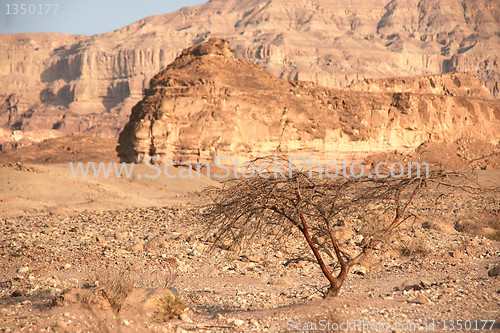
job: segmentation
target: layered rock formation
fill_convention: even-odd
[[[495,0],[426,0],[417,2],[405,0],[363,1],[308,0],[292,2],[281,0],[213,0],[199,6],[186,8],[170,14],[150,17],[115,31],[90,37],[55,34],[34,34],[0,35],[0,105],[7,103],[0,111],[0,126],[9,131],[46,131],[48,136],[77,131],[103,135],[115,135],[126,121],[131,107],[141,99],[143,89],[148,88],[149,79],[173,60],[183,48],[206,41],[212,36],[221,36],[229,39],[237,57],[260,65],[283,79],[312,81],[330,87],[345,87],[354,80],[436,74],[459,71],[474,73],[485,82],[490,91],[499,97],[500,63],[498,56],[500,9]]]
[[[266,70],[245,60],[234,58],[226,40],[213,39],[183,51],[181,55],[164,70],[153,77],[143,99],[132,110],[129,122],[121,133],[117,150],[122,162],[142,162],[150,156],[159,156],[163,162],[212,161],[218,155],[233,158],[246,160],[275,153],[285,155],[314,155],[316,159],[333,161],[341,155],[392,149],[415,148],[427,139],[435,142],[452,141],[465,137],[496,143],[500,138],[500,102],[496,101],[481,81],[469,74],[458,73],[425,77],[401,78],[386,80],[368,80],[354,85],[351,89],[339,90],[323,87],[311,82],[289,82],[275,76]]]

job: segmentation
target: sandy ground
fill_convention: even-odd
[[[127,166],[133,170],[128,177],[124,175],[118,179],[112,167],[109,179],[102,176],[95,178],[90,167],[88,176],[84,178],[80,172],[75,178],[69,163],[56,163],[54,164],[43,164],[0,166],[0,214],[4,216],[19,215],[25,212],[49,212],[54,214],[67,213],[85,210],[98,210],[121,209],[144,207],[161,207],[176,204],[196,204],[188,195],[193,192],[198,192],[209,186],[218,186],[219,181],[207,178],[206,173],[200,172],[200,176],[193,170],[193,178],[183,178],[180,174],[186,175],[186,169],[170,167],[167,172],[175,178],[166,177],[163,170],[158,174],[160,170],[144,165]],[[480,170],[477,176],[483,186],[500,186],[500,170]],[[109,162],[103,162],[105,166],[109,167]]]
[[[87,210],[98,210],[121,209],[136,207],[159,207],[186,202],[184,196],[190,192],[199,191],[208,186],[217,185],[217,182],[208,179],[202,175],[199,179],[184,179],[179,176],[182,169],[173,168],[169,169],[169,173],[177,178],[170,179],[162,175],[156,178],[147,178],[146,176],[156,176],[158,171],[144,165],[134,165],[130,178],[126,177],[117,178],[113,171],[109,178],[89,176],[84,179],[81,174],[74,179],[69,163],[37,165],[23,166],[21,171],[16,167],[8,167],[0,168],[0,214],[4,215],[21,214],[26,211],[45,212],[56,214]]]

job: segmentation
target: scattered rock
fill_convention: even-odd
[[[180,318],[181,320],[186,322],[189,323],[193,323],[193,321],[189,316],[188,314],[184,313],[183,312],[180,316]]]
[[[137,262],[132,263],[128,268],[127,267],[128,271],[135,272],[140,271],[141,267],[139,263]]]
[[[455,259],[461,259],[465,258],[465,256],[462,252],[458,250],[456,250],[448,252],[449,256]]]
[[[125,238],[126,237],[126,233],[117,231],[114,235],[115,239],[120,240]]]
[[[178,288],[172,287],[167,288],[171,291],[174,296],[179,296],[179,291],[176,289]]]
[[[234,320],[233,324],[238,327],[244,325],[245,323],[244,321],[240,319],[235,319],[237,320]]]
[[[93,311],[98,311],[104,315],[110,315],[115,313],[109,300],[106,294],[103,290],[98,288],[80,289],[75,288],[61,294],[57,296],[52,303],[52,305],[57,306],[61,306],[65,308],[69,308],[73,306],[79,306],[83,303]]]
[[[61,329],[65,329],[69,326],[68,325],[65,321],[61,320],[58,320],[56,323],[56,327],[60,328]]]
[[[398,290],[404,291],[408,291],[412,290],[416,291],[424,289],[420,282],[413,281],[409,280],[408,280],[404,282],[398,287]]]
[[[23,267],[22,267],[18,269],[18,273],[23,274],[24,274],[28,273],[30,269],[28,269],[30,268],[25,266]]]
[[[136,252],[144,250],[144,243],[140,242],[136,243],[135,244],[128,247],[127,250],[131,252]]]
[[[423,279],[420,280],[420,285],[424,288],[429,288],[433,285],[432,284],[430,281]]]
[[[21,290],[16,290],[10,295],[13,297],[21,297],[25,295],[25,292]]]
[[[363,266],[354,266],[352,269],[352,273],[356,275],[365,276],[366,274],[366,268]]]
[[[165,241],[166,240],[162,237],[158,236],[153,236],[155,237],[147,237],[146,242],[144,246],[145,249],[149,251],[158,249]]]
[[[93,330],[92,326],[85,329],[86,322],[93,326],[92,319],[78,309],[88,309],[102,317],[102,321],[111,331],[140,329],[148,325],[151,331],[175,332],[180,327],[190,332],[204,326],[209,330],[231,330],[240,331],[279,332],[283,321],[275,316],[276,311],[302,320],[302,310],[296,313],[294,304],[320,301],[321,295],[317,289],[325,284],[318,265],[311,261],[311,254],[303,251],[299,244],[308,250],[306,242],[284,243],[280,252],[259,244],[236,252],[221,250],[215,247],[211,253],[204,250],[211,247],[194,236],[192,243],[170,237],[171,226],[157,223],[170,217],[170,210],[148,215],[155,207],[142,210],[130,211],[130,225],[121,220],[113,224],[122,213],[88,213],[69,219],[76,231],[69,233],[63,218],[40,215],[42,223],[28,219],[10,220],[0,217],[0,231],[8,235],[12,225],[16,224],[15,233],[25,234],[23,241],[6,237],[0,242],[11,253],[24,253],[24,256],[3,256],[4,262],[12,262],[1,282],[0,292],[6,308],[0,309],[0,331],[8,325],[15,333],[34,323],[33,331],[71,331]],[[403,257],[385,258],[382,262],[383,274],[367,274],[363,279],[351,276],[342,290],[339,307],[352,314],[363,312],[367,320],[403,320],[405,313],[408,318],[432,318],[443,312],[451,316],[463,315],[471,318],[495,309],[496,304],[500,298],[495,277],[484,277],[497,266],[499,253],[496,244],[482,238],[459,234],[446,234],[422,229],[431,247],[438,253],[470,245],[486,257],[458,260],[434,255],[414,258]],[[105,291],[106,282],[91,273],[103,269],[125,274],[124,278],[134,280],[135,285],[145,287],[132,290],[118,312]],[[169,292],[193,303],[193,307],[205,306],[212,313],[205,315],[188,311],[178,320],[183,312],[177,312],[174,320],[159,323],[155,322],[155,312],[158,308],[157,300]],[[124,249],[133,242],[154,241],[147,235],[159,235],[168,239],[169,247],[164,250],[128,252]],[[186,235],[199,227],[179,217],[172,224],[179,223],[178,232]],[[178,277],[169,291],[153,288],[166,286],[169,263]],[[130,238],[126,242],[110,239],[121,227],[130,232]],[[43,227],[44,222],[55,226],[54,236],[50,237],[39,232]],[[315,311],[304,315],[325,315],[323,303],[311,303]],[[106,246],[95,242],[95,235],[106,235],[108,242]],[[269,314],[250,320],[251,314],[262,310]],[[66,329],[54,327],[60,319],[69,325]],[[42,302],[53,307],[50,311],[40,312]],[[19,274],[17,268],[30,267],[26,275]],[[71,262],[71,270],[56,271]],[[355,266],[350,273],[362,272],[364,268]],[[403,300],[408,300],[408,306],[400,306]],[[80,242],[80,234],[88,237]],[[227,272],[221,272],[224,266],[229,267]],[[207,266],[214,272],[208,275]],[[226,313],[224,309],[237,309]],[[459,301],[461,305],[449,306]],[[348,251],[351,244],[344,244]],[[392,289],[396,286],[404,292]],[[185,268],[177,270],[177,265]]]
[[[419,293],[415,301],[416,303],[423,304],[431,304],[433,303],[427,296],[422,293]]]
[[[488,271],[488,276],[491,277],[495,277],[500,275],[500,265],[498,265]]]
[[[265,257],[261,255],[251,254],[253,255],[249,255],[245,258],[247,258],[249,262],[257,263],[261,263],[261,262],[265,261]]]
[[[233,242],[229,240],[222,240],[217,244],[221,249],[230,250],[233,245]]]
[[[282,286],[293,286],[297,284],[293,282],[291,278],[285,275],[284,276],[276,277],[269,279],[268,283],[273,285]]]

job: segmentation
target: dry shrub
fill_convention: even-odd
[[[177,280],[178,276],[178,265],[176,259],[172,257],[166,259],[166,265],[164,283],[164,288],[168,288],[172,287],[175,281]]]
[[[158,300],[158,304],[155,313],[154,317],[156,321],[161,322],[165,322],[172,319],[179,318],[188,306],[180,297],[171,295],[172,294],[168,294]]]
[[[372,178],[367,176],[359,178],[323,177],[316,172],[305,172],[290,164],[287,159],[268,157],[252,161],[253,165],[268,166],[263,172],[252,177],[228,180],[220,187],[209,188],[205,193],[214,201],[201,209],[201,222],[205,224],[207,234],[214,235],[214,246],[247,248],[261,238],[276,239],[280,245],[293,244],[292,236],[299,234],[307,243],[329,285],[326,295],[337,296],[351,268],[374,251],[384,251],[390,239],[396,239],[405,234],[402,230],[415,221],[420,214],[442,214],[450,211],[450,198],[457,192],[465,193],[469,197],[481,195],[487,191],[472,178],[459,172],[432,171],[427,178]],[[405,255],[425,255],[430,251],[423,242],[409,243],[402,251]],[[347,248],[344,241],[355,238],[358,234],[363,236],[361,242],[354,242],[355,249]],[[280,162],[281,177],[270,166]],[[481,203],[477,209],[483,212],[484,208]],[[349,237],[342,238],[349,229]],[[460,212],[461,207],[455,207]]]
[[[118,312],[121,308],[125,300],[132,291],[134,286],[134,283],[130,275],[130,271],[126,269],[124,270],[109,270],[97,272],[92,280],[94,281],[94,285],[103,291],[106,297],[115,311]]]
[[[494,241],[500,241],[500,230],[496,230],[495,232],[490,233],[486,235],[486,239],[487,238]]]
[[[474,219],[464,219],[455,223],[455,229],[460,232],[469,234],[474,235],[480,235],[483,227],[482,223]]]
[[[431,249],[429,247],[426,243],[424,239],[416,238],[414,238],[409,241],[402,244],[398,249],[399,251],[402,256],[413,257],[424,257],[431,253]]]
[[[460,232],[469,234],[477,236],[482,236],[492,239],[489,237],[495,237],[495,233],[498,236],[500,233],[500,216],[497,214],[484,214],[483,216],[471,218],[463,219],[455,223],[455,229]],[[495,230],[492,232],[487,232],[490,230]]]

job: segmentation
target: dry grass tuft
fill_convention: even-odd
[[[411,257],[424,257],[430,254],[431,253],[431,249],[429,247],[426,243],[424,239],[416,238],[415,238],[401,245],[398,249],[398,250],[402,256]]]
[[[172,257],[166,259],[166,265],[164,281],[164,288],[171,288],[177,279],[179,274],[178,269],[178,265],[176,259]]]
[[[132,291],[134,286],[134,282],[130,276],[130,271],[127,269],[120,271],[114,270],[110,270],[97,272],[92,280],[94,281],[94,285],[103,291],[106,297],[115,311],[118,312],[121,308],[125,300]]]
[[[500,241],[500,230],[496,230],[495,232],[490,233],[486,235],[486,239],[487,238],[494,241]]]
[[[496,214],[485,214],[479,217],[465,219],[458,221],[455,225],[455,229],[460,232],[469,234],[477,236],[483,236],[492,239],[494,239],[500,235],[500,217],[497,212]]]

